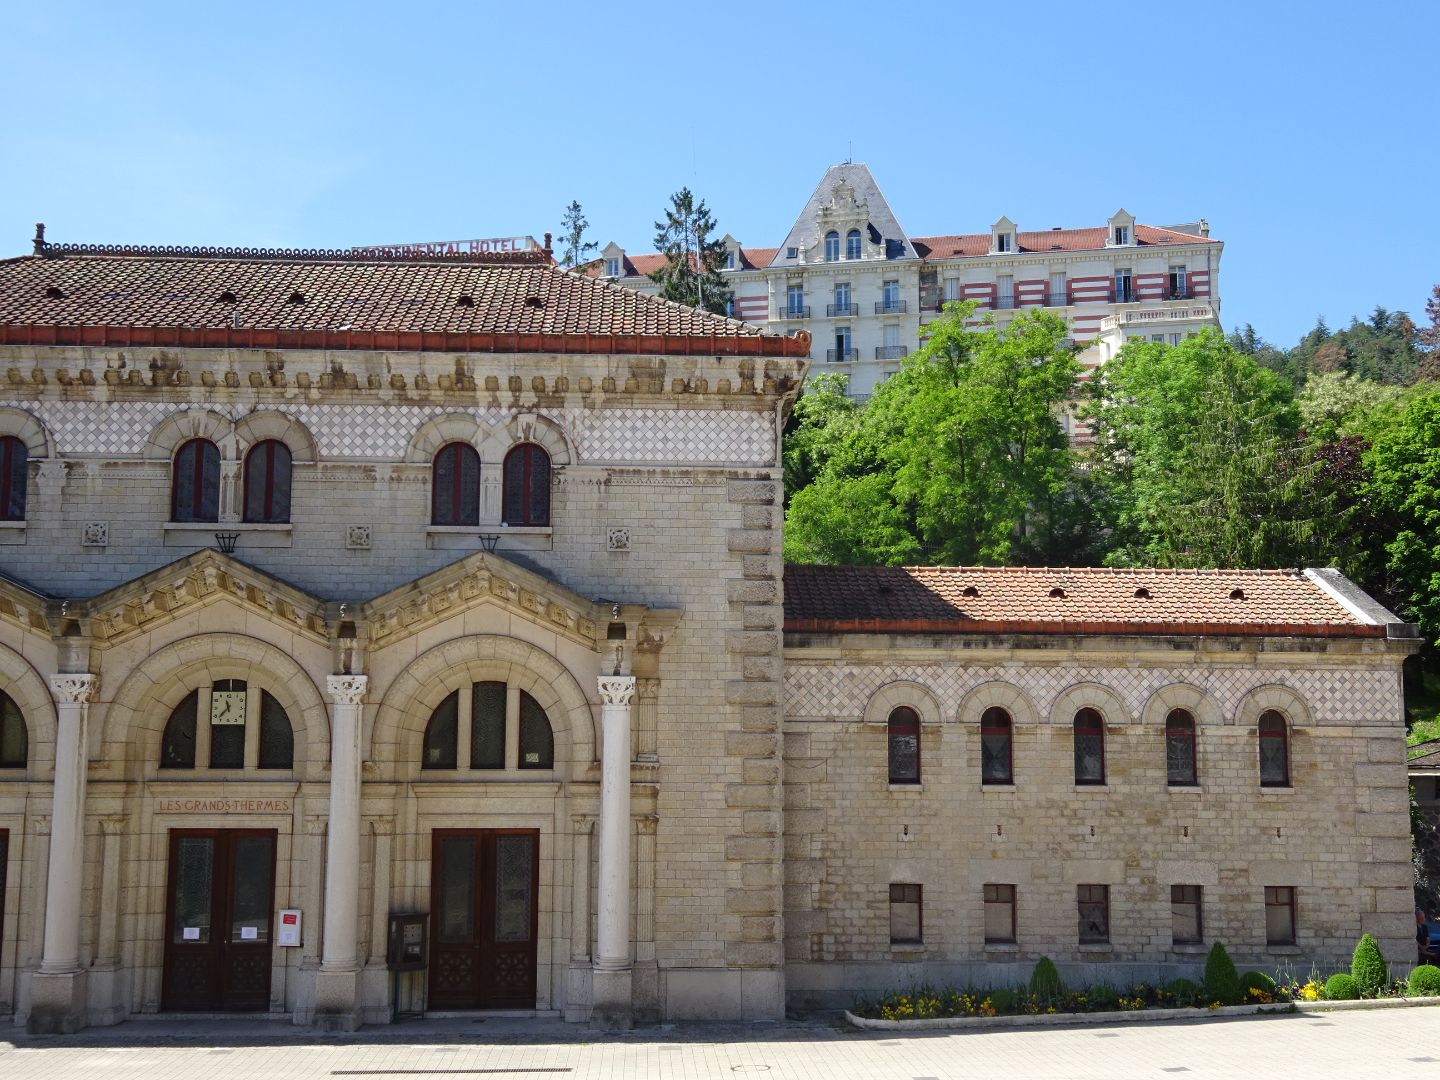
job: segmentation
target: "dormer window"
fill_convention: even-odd
[[[1107,246],[1131,246],[1134,242],[1134,217],[1122,208],[1115,213],[1108,221]]]
[[[1122,225],[1115,225],[1113,231],[1113,243],[1117,246],[1123,246],[1130,244],[1130,231],[1128,226]]]
[[[996,235],[995,240],[995,250],[999,253],[1007,253],[1012,251],[1012,236],[1008,233],[1001,233]]]
[[[736,269],[736,254],[733,250],[728,252],[727,252],[724,263],[724,270],[732,270]]]
[[[840,238],[837,231],[832,230],[824,237],[824,260],[828,262],[834,261],[838,261],[840,257]]]
[[[848,232],[846,239],[846,260],[859,260],[861,257],[861,235],[858,229],[853,229]]]
[[[1007,216],[1003,216],[991,226],[992,242],[991,253],[1013,253],[1016,249],[1016,240],[1017,226]]]
[[[620,260],[617,258],[607,258],[605,261],[605,275],[613,278],[620,276]]]

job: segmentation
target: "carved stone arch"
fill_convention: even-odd
[[[228,419],[213,410],[194,408],[171,413],[152,430],[142,450],[142,456],[148,460],[172,460],[181,446],[191,439],[204,438],[214,442],[219,449],[222,460],[233,461],[238,459],[238,443],[235,433],[235,425]]]
[[[44,779],[53,774],[57,721],[54,702],[45,680],[25,657],[6,646],[0,646],[0,688],[12,699],[22,715],[26,728],[28,747],[25,775],[33,779]]]
[[[251,447],[265,440],[279,440],[288,448],[293,462],[312,464],[318,460],[316,441],[307,427],[296,418],[278,410],[256,410],[235,422],[234,428],[238,444],[237,456],[242,459]]]
[[[28,456],[31,460],[52,458],[56,456],[54,444],[49,432],[41,420],[30,412],[15,407],[0,407],[0,437],[9,436],[17,437],[26,445]]]
[[[532,443],[542,446],[550,456],[552,467],[559,467],[569,464],[575,459],[570,442],[562,428],[551,419],[536,413],[520,413],[509,420],[503,427],[508,438],[505,450],[519,443]]]
[[[529,693],[546,712],[554,735],[556,773],[579,774],[596,760],[595,715],[588,698],[569,669],[549,653],[519,639],[498,635],[474,635],[441,643],[413,660],[385,691],[366,740],[370,756],[393,779],[414,779],[419,777],[424,733],[433,710],[451,693],[474,682],[491,680],[512,683]]]
[[[1121,726],[1135,722],[1119,695],[1110,687],[1095,682],[1082,682],[1068,687],[1057,696],[1050,711],[1050,721],[1051,725],[1069,727],[1074,723],[1075,714],[1082,708],[1092,708],[1100,713],[1106,727]]]
[[[1283,715],[1292,733],[1298,728],[1310,728],[1313,724],[1313,718],[1309,707],[1304,698],[1294,688],[1281,684],[1266,684],[1251,690],[1239,701],[1233,721],[1243,727],[1258,728],[1258,720],[1262,713],[1268,710],[1275,710]]]
[[[919,716],[922,724],[940,724],[943,718],[941,707],[933,693],[921,684],[903,680],[898,680],[881,686],[871,697],[864,711],[863,719],[866,724],[886,724],[892,711],[896,708],[903,706],[914,709]]]
[[[406,453],[405,459],[407,463],[430,464],[439,450],[448,443],[459,442],[472,446],[479,450],[486,437],[486,427],[472,415],[458,412],[436,417],[428,421],[417,430]]]
[[[125,677],[107,711],[100,734],[101,760],[125,763],[125,773],[136,779],[156,774],[160,755],[160,741],[171,712],[188,694],[221,679],[245,679],[248,690],[267,690],[285,710],[294,732],[294,775],[315,774],[329,759],[329,717],[324,698],[310,676],[291,656],[265,641],[236,633],[209,633],[175,641],[147,657]]]
[[[1040,714],[1027,694],[1017,685],[994,679],[981,684],[971,689],[961,701],[957,715],[959,723],[978,725],[984,712],[991,707],[999,707],[1006,711],[1015,725],[1032,725],[1040,722]]]
[[[1163,732],[1167,716],[1175,709],[1182,709],[1192,714],[1198,728],[1222,725],[1225,721],[1223,713],[1215,699],[1201,688],[1185,683],[1172,683],[1158,689],[1151,694],[1142,708],[1139,721],[1143,726],[1157,728]]]

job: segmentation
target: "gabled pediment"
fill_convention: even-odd
[[[90,635],[97,645],[113,644],[154,628],[160,623],[178,618],[201,606],[221,599],[280,623],[287,629],[316,641],[328,640],[324,601],[221,552],[205,548],[73,606],[68,614],[81,623],[88,623]]]
[[[362,604],[358,617],[366,622],[370,647],[381,648],[481,605],[494,605],[594,650],[604,638],[609,609],[536,572],[493,553],[478,552]]]

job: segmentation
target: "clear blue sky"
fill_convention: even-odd
[[[26,252],[37,219],[57,242],[327,246],[557,232],[563,206],[579,198],[597,239],[648,252],[655,219],[670,192],[688,183],[711,204],[722,229],[755,246],[778,244],[827,164],[847,158],[867,162],[910,234],[983,231],[1003,212],[1027,229],[1101,224],[1119,206],[1156,225],[1206,216],[1225,243],[1222,317],[1227,328],[1249,321],[1275,343],[1291,345],[1322,313],[1333,326],[1380,303],[1418,315],[1440,272],[1440,154],[1435,133],[1440,3],[1116,3],[805,4],[315,3],[10,3],[0,13],[0,256]]]

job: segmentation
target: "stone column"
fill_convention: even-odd
[[[91,674],[57,674],[49,680],[57,711],[56,753],[42,963],[32,979],[32,1007],[27,1029],[36,1034],[70,1033],[87,1025],[86,973],[81,964],[80,943],[81,902],[84,864],[85,790],[88,755],[88,706],[99,680]]]
[[[598,682],[601,697],[602,761],[597,910],[598,921],[594,968],[592,1021],[605,1025],[627,1027],[632,1023],[632,967],[630,941],[631,821],[630,805],[631,711],[636,679],[632,676],[600,676]]]
[[[369,678],[362,675],[330,675],[326,686],[333,703],[330,717],[331,733],[330,790],[321,965],[316,978],[315,1025],[323,1030],[355,1030],[360,1024],[358,932],[359,918],[360,843],[361,707]]]

